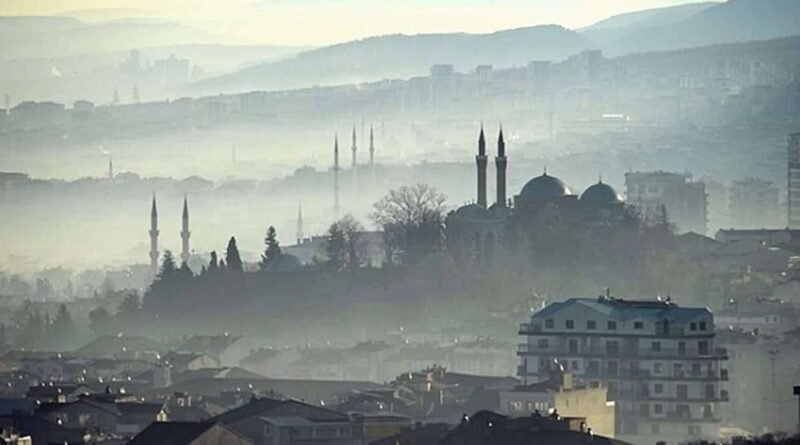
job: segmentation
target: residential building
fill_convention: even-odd
[[[219,415],[211,419],[250,439],[255,445],[285,445],[301,443],[352,445],[360,444],[362,430],[357,422],[348,415],[324,408],[307,404],[296,400],[282,400],[266,398],[253,398],[250,402]]]
[[[252,445],[251,441],[221,424],[198,422],[164,422],[160,423],[153,423],[131,440],[127,445]]]
[[[498,412],[502,414],[519,416],[536,414],[547,415],[554,412],[567,417],[584,418],[587,428],[591,428],[594,433],[609,437],[615,437],[615,402],[607,400],[607,388],[603,385],[590,386],[583,384],[576,384],[571,373],[564,372],[559,369],[553,372],[550,379],[543,382],[517,386],[513,390],[499,391],[500,404]]]
[[[792,229],[796,229],[800,228],[800,133],[794,133],[789,136],[789,141],[787,149],[788,156],[787,169],[788,205],[788,227]]]
[[[715,335],[713,314],[706,308],[683,308],[668,301],[638,301],[602,296],[596,299],[575,298],[552,304],[531,316],[530,322],[521,325],[520,332],[526,339],[517,352],[521,359],[518,373],[525,384],[538,383],[548,378],[554,370],[564,368],[579,380],[590,385],[607,385],[608,399],[616,402],[616,438],[638,444],[679,443],[694,439],[719,437],[719,403],[728,400],[727,392],[720,387],[728,375],[721,365],[727,353],[714,345]]]
[[[730,189],[729,206],[730,214],[734,219],[737,228],[749,228],[780,227],[785,226],[779,217],[779,189],[770,181],[752,178],[746,180],[734,181]]]
[[[692,181],[692,175],[687,173],[683,174],[658,171],[653,172],[630,172],[625,174],[627,202],[636,206],[646,220],[658,220],[662,208],[666,210],[666,215],[679,233],[692,232],[704,235],[707,230],[707,197],[704,183]]]

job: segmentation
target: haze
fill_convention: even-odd
[[[362,0],[210,0],[195,1],[175,0],[155,1],[116,0],[106,1],[84,0],[1,0],[0,15],[56,15],[69,16],[93,22],[124,19],[153,19],[168,20],[209,32],[231,43],[298,45],[321,45],[378,35],[398,33],[408,34],[446,32],[485,32],[516,27],[556,23],[572,28],[584,27],[611,15],[644,9],[688,3],[680,0],[441,0],[414,0],[398,2]]]

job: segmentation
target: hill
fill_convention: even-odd
[[[87,24],[76,19],[67,17],[0,17],[0,59],[59,57],[78,54],[129,49],[133,48],[189,44],[212,43],[220,43],[221,39],[189,27],[168,22],[156,21],[128,20],[95,24]]]
[[[614,21],[601,22],[585,30],[583,36],[601,46],[609,55],[618,55],[638,52],[670,50],[719,44],[779,38],[800,34],[800,0],[730,0],[719,4],[701,4],[693,12],[692,5],[687,6],[640,13],[640,20],[622,21],[622,25],[609,27],[609,23],[614,26]]]
[[[610,17],[585,28],[578,30],[582,35],[602,47],[612,44],[619,39],[636,32],[657,27],[670,25],[684,20],[696,14],[719,4],[714,2],[703,2],[651,9],[626,13]]]
[[[590,43],[575,32],[556,25],[547,25],[501,31],[489,34],[471,34],[463,33],[379,36],[330,46],[300,53],[294,58],[257,65],[247,69],[201,82],[192,86],[191,93],[213,94],[220,92],[239,92],[251,90],[272,90],[297,88],[315,85],[327,85],[373,81],[389,78],[407,78],[427,74],[433,64],[453,64],[457,70],[473,69],[478,64],[490,64],[498,68],[525,64],[532,60],[559,60],[591,47]]]

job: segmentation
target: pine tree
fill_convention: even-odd
[[[158,281],[168,281],[175,276],[176,272],[176,264],[171,251],[166,249],[162,263],[161,269],[157,278]]]
[[[237,246],[235,237],[232,236],[229,241],[226,251],[226,257],[225,261],[227,265],[227,270],[232,272],[243,273],[243,265]]]
[[[282,250],[277,239],[276,229],[271,225],[267,231],[265,241],[265,250],[261,257],[261,261],[259,265],[261,270],[266,270],[272,262],[282,255]]]
[[[212,251],[210,254],[210,260],[208,266],[208,270],[210,271],[214,271],[218,269],[219,262],[216,251]]]

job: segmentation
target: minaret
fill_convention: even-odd
[[[333,168],[334,178],[334,218],[337,222],[339,218],[340,207],[339,190],[339,154],[338,139],[338,135],[336,135],[334,145],[334,164]]]
[[[486,146],[483,125],[481,127],[479,138],[479,149],[477,157],[476,155],[477,173],[477,204],[482,207],[487,208],[487,186],[486,179],[487,165]]]
[[[375,147],[374,144],[374,133],[372,125],[370,125],[369,144],[369,160],[371,179],[371,188],[375,189],[374,188],[376,183],[376,176],[374,160]]]
[[[496,198],[496,203],[498,207],[506,207],[507,203],[506,192],[506,178],[507,158],[505,152],[505,144],[502,127],[501,125],[499,132],[497,147],[497,155],[495,160],[496,166],[497,183],[496,188],[497,197]]]
[[[297,226],[297,231],[296,235],[297,239],[297,245],[301,245],[304,239],[303,220],[302,207],[302,203],[298,205]]]
[[[180,234],[182,241],[182,249],[181,258],[183,262],[188,263],[190,258],[190,247],[189,242],[190,240],[189,221],[188,200],[185,194],[183,206],[182,223],[182,230]]]
[[[357,158],[357,140],[356,127],[354,124],[352,134],[352,148],[351,146],[352,154],[352,195],[354,199],[358,191]]]
[[[159,257],[158,244],[158,238],[159,234],[158,225],[158,217],[155,193],[153,195],[151,211],[151,228],[149,232],[150,238],[150,257],[151,271],[155,276],[158,272],[158,261]]]

